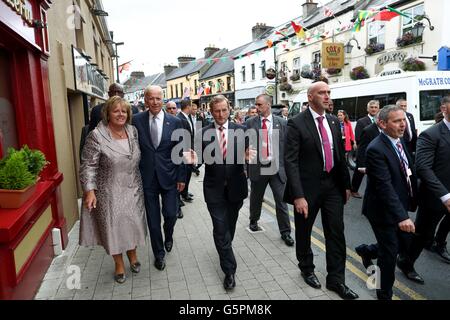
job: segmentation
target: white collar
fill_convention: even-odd
[[[266,117],[260,116],[261,120],[262,123],[263,119],[266,119],[270,122],[268,123],[272,123],[273,122],[273,118],[272,114],[268,114],[270,115]]]
[[[314,120],[315,120],[320,117],[322,117],[327,118],[325,117],[326,115],[325,111],[323,115],[321,115],[319,114],[312,109],[313,108],[308,108],[310,111],[312,115]]]
[[[227,120],[222,126],[218,125],[215,121],[214,124],[216,129],[219,130],[219,127],[222,127],[226,130],[228,130],[229,121]]]
[[[164,112],[162,108],[161,111],[156,115],[157,119],[161,119],[160,120],[164,119]],[[150,118],[151,119],[153,119],[153,117],[156,117],[149,111],[148,110]]]
[[[383,131],[383,134],[387,135],[386,136],[391,142],[395,147],[399,141],[400,143],[400,139],[398,138],[396,139],[391,137]]]

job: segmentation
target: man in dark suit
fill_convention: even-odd
[[[339,122],[332,116],[326,114],[330,97],[330,89],[326,83],[321,81],[312,84],[308,90],[309,109],[299,114],[288,121],[287,141],[285,147],[285,166],[288,179],[285,195],[285,200],[294,205],[296,233],[296,252],[302,276],[307,284],[319,289],[321,285],[314,272],[313,255],[311,248],[311,233],[319,209],[321,212],[324,232],[326,240],[327,282],[327,288],[338,293],[344,299],[355,299],[359,296],[345,285],[345,272],[346,248],[344,232],[343,209],[350,196],[350,178],[345,159],[345,154]]]
[[[244,169],[245,135],[243,126],[228,121],[230,109],[228,100],[223,95],[218,95],[211,100],[210,107],[214,122],[202,129],[202,161],[205,165],[205,174],[203,184],[203,191],[208,210],[212,218],[214,242],[219,256],[221,269],[225,273],[224,288],[229,291],[235,287],[235,274],[237,265],[232,246],[239,212],[248,193],[247,181]],[[248,161],[248,149],[246,156]]]
[[[406,119],[407,125],[403,138],[404,142],[406,145],[407,149],[414,159],[414,156],[416,151],[417,137],[417,130],[415,125],[415,121],[413,116],[411,113],[407,112],[408,105],[406,100],[404,99],[399,99],[396,103],[397,106],[402,108],[405,111],[406,115]]]
[[[378,299],[391,300],[393,294],[392,289],[395,279],[395,266],[399,251],[404,251],[411,236],[415,229],[414,224],[407,213],[416,209],[417,182],[411,159],[400,138],[403,136],[406,126],[406,115],[402,109],[394,105],[383,107],[379,115],[379,122],[383,132],[369,144],[366,153],[366,165],[368,181],[363,203],[362,212],[368,218],[378,242],[378,266],[380,270],[381,281],[377,294]]]
[[[251,118],[245,123],[247,130],[252,130],[255,134],[257,138],[256,142],[260,149],[258,160],[255,164],[249,164],[248,173],[251,183],[250,206],[250,219],[249,230],[254,231],[259,231],[258,221],[261,215],[262,203],[267,185],[270,185],[274,198],[276,206],[276,214],[278,225],[282,240],[289,246],[294,246],[294,241],[290,235],[291,231],[288,207],[283,200],[283,196],[287,179],[284,164],[284,146],[286,138],[287,126],[287,122],[280,117],[276,116],[271,113],[272,98],[264,93],[255,98],[259,115]]]
[[[93,107],[90,114],[89,128],[89,132],[95,129],[98,124],[102,119],[102,112],[104,104],[104,102]],[[108,91],[108,95],[110,98],[114,96],[119,96],[122,98],[124,97],[124,93],[123,86],[117,83],[112,83],[114,84],[111,84]],[[132,111],[133,115],[139,113],[139,109],[135,106],[133,104],[132,109]]]
[[[379,112],[380,106],[378,100],[372,100],[368,102],[367,109],[368,115],[364,117],[359,119],[356,124],[355,131],[355,140],[358,148],[357,151],[357,158],[359,155],[359,146],[363,130],[368,126],[373,123],[375,123],[375,115]],[[358,191],[363,179],[364,175],[361,171],[356,170],[353,175],[352,180],[352,196],[356,198],[362,198]]]
[[[183,127],[189,134],[190,140],[188,141],[188,145],[186,145],[187,149],[194,149],[194,125],[191,114],[191,100],[181,100],[180,107],[181,111],[176,115],[182,121]],[[192,165],[186,165],[186,178],[185,187],[181,194],[182,199],[186,202],[193,202],[193,195],[188,192],[189,184],[191,179],[192,173]]]
[[[162,111],[163,99],[163,92],[160,86],[150,86],[145,89],[144,98],[148,111],[137,114],[133,119],[133,123],[138,131],[141,154],[140,170],[142,176],[145,199],[145,203],[152,248],[155,258],[155,267],[160,270],[165,269],[165,249],[170,252],[173,246],[173,232],[177,217],[178,205],[177,201],[178,193],[183,190],[186,177],[184,164],[176,165],[171,158],[172,151],[180,141],[171,141],[172,133],[178,129],[182,129],[181,120]],[[161,228],[161,212],[164,218],[164,246]],[[160,195],[162,199],[162,213],[160,207]]]
[[[450,215],[450,108],[450,96],[447,96],[442,99],[441,108],[444,118],[441,122],[427,129],[418,137],[416,157],[416,167],[418,176],[421,180],[420,189],[419,208],[416,219],[416,235],[404,260],[399,262],[403,268],[410,269],[420,254],[427,243],[432,241],[437,224],[445,215]],[[445,239],[440,245],[443,250],[447,251]]]

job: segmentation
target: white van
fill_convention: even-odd
[[[426,71],[422,72],[407,72],[399,74],[333,84],[330,85],[331,93],[331,97],[334,103],[334,115],[339,110],[345,110],[348,114],[351,121],[353,122],[367,114],[367,103],[371,100],[379,100],[381,107],[390,104],[394,104],[398,99],[403,98],[408,101],[408,112],[412,113],[415,119],[417,129],[421,132],[434,123],[434,116],[440,109],[440,99],[446,95],[450,95],[450,71]],[[291,114],[297,113],[302,104],[307,101],[306,89],[297,95],[291,108]]]

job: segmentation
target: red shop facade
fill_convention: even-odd
[[[44,170],[33,194],[29,200],[18,209],[0,209],[0,300],[11,299],[33,299],[54,256],[53,247],[52,230],[57,227],[60,231],[63,248],[67,246],[68,239],[66,225],[61,202],[60,185],[63,178],[58,169],[56,154],[49,86],[48,63],[49,52],[48,31],[46,27],[47,11],[52,4],[52,0],[0,0],[0,158],[4,157],[8,147],[19,148],[26,144],[31,148],[42,150],[50,164]]]

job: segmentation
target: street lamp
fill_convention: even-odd
[[[123,43],[125,42],[115,42],[112,40],[108,40],[110,39],[104,41],[107,42],[105,43],[114,45],[115,49],[114,54],[115,55],[111,57],[116,59],[116,61],[117,77],[116,82],[119,83],[120,83],[119,74],[119,72],[118,57],[119,59],[117,47],[125,44]]]
[[[347,42],[347,43],[344,47],[344,49],[346,54],[350,54],[352,51],[354,46],[351,43],[351,41],[355,41],[357,45],[358,50],[362,49],[361,48],[358,41],[357,40],[354,36]]]

